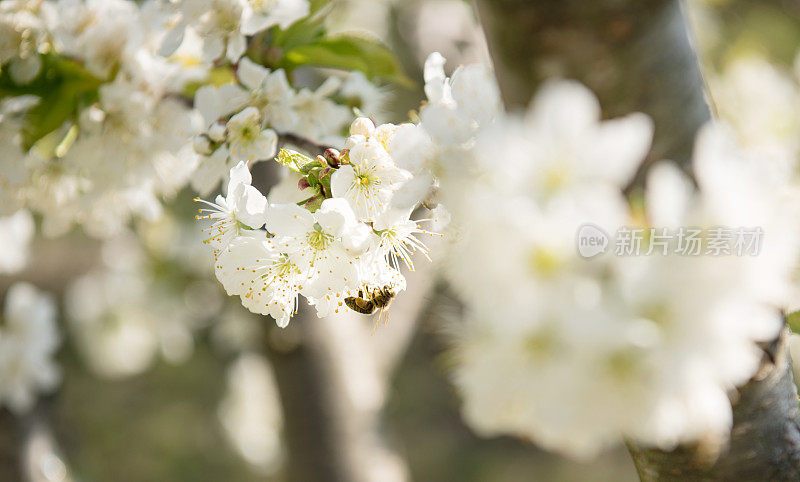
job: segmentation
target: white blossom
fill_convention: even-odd
[[[308,296],[316,298],[349,290],[357,284],[357,269],[354,257],[364,251],[372,233],[366,226],[358,222],[349,205],[343,199],[326,199],[316,212],[312,213],[294,204],[278,205],[270,206],[266,224],[267,230],[275,235],[275,243],[302,272],[306,280],[300,288]]]
[[[393,194],[399,189],[403,182],[410,178],[410,174],[397,167],[380,142],[372,142],[367,141],[357,143],[348,150],[348,164],[341,167],[333,174],[331,182],[332,193],[334,197],[346,199],[358,217],[366,221],[371,221],[389,208]]]
[[[792,210],[785,206],[773,180],[730,141],[730,135],[717,125],[700,133],[694,155],[695,188],[677,169],[663,163],[654,167],[647,181],[645,219],[632,216],[622,192],[648,151],[652,129],[650,120],[639,114],[602,122],[596,98],[580,84],[562,81],[545,84],[524,118],[486,110],[484,101],[459,89],[441,73],[442,59],[433,56],[426,70],[426,91],[438,107],[432,123],[424,114],[419,127],[403,127],[393,136],[391,151],[412,162],[414,151],[401,143],[418,146],[436,169],[454,220],[455,240],[447,265],[447,278],[466,304],[465,322],[453,327],[454,381],[464,398],[463,415],[481,435],[508,433],[524,436],[550,449],[585,458],[624,437],[664,449],[702,438],[725,439],[733,420],[727,392],[748,380],[757,368],[761,357],[756,342],[772,339],[781,327],[780,309],[789,302],[797,242]],[[575,251],[577,229],[588,221],[609,234],[624,226],[758,226],[775,237],[765,242],[760,256],[615,256],[609,253],[587,261]],[[459,170],[449,169],[449,154],[461,151],[466,162]],[[441,133],[450,120],[461,133]],[[464,123],[450,116],[455,109],[471,122]]]
[[[228,133],[227,139],[231,158],[236,161],[248,161],[253,162],[271,158],[275,155],[277,144],[277,134],[270,129],[262,129],[260,115],[257,109],[253,107],[248,107],[232,117],[227,123]]]
[[[245,162],[241,160],[230,172],[230,177],[226,196],[217,195],[214,203],[197,199],[197,202],[201,202],[207,206],[200,209],[200,214],[196,218],[211,220],[211,226],[205,230],[209,235],[206,242],[212,246],[215,252],[224,247],[244,230],[257,229],[264,225],[267,203],[266,199],[258,190],[251,186],[252,178]]]
[[[242,32],[247,35],[251,35],[264,30],[274,25],[278,25],[284,29],[288,27],[295,22],[309,14],[310,6],[308,0],[247,0],[245,6],[243,14]]]

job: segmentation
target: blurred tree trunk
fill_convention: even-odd
[[[612,117],[636,111],[645,112],[653,118],[656,126],[653,149],[648,162],[667,157],[686,164],[690,158],[695,132],[710,117],[696,54],[692,47],[686,22],[678,0],[600,0],[592,2],[573,0],[477,0],[480,17],[485,30],[504,101],[509,108],[523,108],[544,79],[554,77],[578,79],[598,94],[605,116]],[[644,481],[669,480],[800,481],[800,411],[784,335],[766,348],[760,372],[733,396],[734,424],[730,441],[722,447],[711,441],[669,452],[628,445],[640,477]]]
[[[523,108],[544,79],[556,77],[580,80],[598,96],[605,116],[614,117],[637,111],[644,112],[653,118],[656,128],[651,160],[668,158],[683,161],[689,160],[695,131],[710,117],[703,96],[703,84],[695,55],[690,45],[678,0],[598,0],[589,2],[580,0],[478,0],[478,8],[505,103],[508,108]]]
[[[415,272],[407,273],[408,289],[395,299],[389,312],[391,320],[372,333],[374,319],[348,310],[325,318],[318,318],[312,307],[302,306],[286,329],[277,328],[270,317],[263,320],[270,328],[265,352],[274,370],[282,406],[287,454],[285,469],[289,480],[301,482],[332,481],[365,482],[402,482],[409,478],[405,464],[389,447],[381,431],[381,417],[392,373],[410,342],[419,317],[427,302],[427,294],[433,286],[434,266],[430,263],[419,263]],[[277,182],[275,163],[253,168],[255,183],[263,193]],[[290,139],[284,141],[315,155],[320,148]],[[435,240],[428,245],[435,252]]]
[[[408,479],[407,470],[402,460],[388,448],[381,431],[381,415],[394,366],[410,340],[430,284],[421,276],[409,281],[409,286],[416,290],[403,293],[393,304],[391,312],[392,321],[372,335],[372,319],[349,311],[337,315],[319,319],[312,308],[303,306],[286,329],[272,328],[268,340],[267,355],[275,371],[284,417],[284,433],[288,454],[286,468],[289,481],[311,481],[400,482]]]
[[[0,409],[0,480],[7,481],[23,481],[23,453],[25,442],[25,438],[20,428],[20,424],[16,417],[5,409]]]

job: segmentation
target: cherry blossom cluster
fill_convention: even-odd
[[[194,167],[194,154],[186,141],[199,125],[195,113],[175,96],[190,81],[199,81],[207,74],[204,67],[158,56],[156,51],[163,38],[168,17],[158,2],[150,1],[139,4],[125,0],[74,0],[40,1],[4,2],[0,15],[0,35],[20,38],[19,52],[3,54],[3,58],[12,57],[9,73],[21,92],[29,86],[35,91],[39,77],[51,75],[76,76],[53,88],[56,99],[27,96],[6,99],[0,109],[4,154],[0,160],[0,183],[3,187],[3,210],[8,213],[25,206],[42,214],[45,234],[56,235],[63,233],[75,223],[81,224],[91,235],[104,236],[119,231],[133,215],[154,218],[161,212],[160,198],[172,195],[185,184]],[[87,97],[76,116],[60,125],[40,125],[35,127],[55,129],[30,148],[23,145],[23,132],[34,124],[23,125],[23,117],[44,115],[33,111],[39,102],[46,102],[53,111],[58,111],[83,93],[80,88],[99,84],[95,100]],[[191,59],[193,47],[187,42],[181,58]]]
[[[14,86],[0,104],[0,215],[9,215],[23,208],[41,213],[45,235],[61,235],[78,223],[90,236],[109,237],[121,232],[132,218],[157,219],[163,211],[162,200],[171,198],[188,184],[203,194],[210,192],[236,162],[245,156],[269,158],[274,154],[275,130],[319,141],[340,137],[353,117],[351,106],[358,106],[368,115],[378,114],[386,95],[360,72],[336,75],[316,89],[291,87],[284,70],[268,71],[242,56],[253,37],[273,26],[285,28],[310,14],[308,0],[265,2],[234,0],[135,1],[129,0],[10,0],[0,6],[0,68]],[[255,146],[246,147],[254,121],[272,130],[260,130]],[[219,85],[218,71],[238,73],[231,83]],[[42,92],[40,84],[54,77],[65,80]],[[30,135],[35,129],[43,129],[31,147]],[[191,105],[195,89],[197,105]],[[51,112],[64,112],[61,118]]]
[[[755,374],[762,356],[755,342],[773,339],[782,327],[781,310],[791,303],[798,244],[795,219],[774,181],[755,159],[739,148],[729,129],[721,125],[708,125],[698,136],[693,160],[694,184],[676,165],[662,161],[649,168],[643,195],[625,195],[626,189],[649,150],[653,126],[643,113],[602,121],[598,101],[588,89],[573,81],[546,82],[525,113],[503,113],[489,69],[476,66],[459,67],[449,79],[442,71],[443,59],[433,54],[425,68],[427,103],[422,109],[411,150],[438,176],[439,191],[452,213],[452,246],[446,268],[448,281],[465,303],[465,319],[451,329],[455,364],[453,379],[464,398],[463,416],[481,434],[513,433],[574,457],[588,457],[625,437],[647,445],[669,448],[686,441],[725,439],[733,422],[728,393]],[[764,232],[759,256],[614,256],[612,252],[586,259],[576,250],[576,233],[587,222],[610,234],[622,227],[678,229],[687,226],[709,230],[719,226],[758,226]]]
[[[333,99],[359,97],[357,102],[368,115],[378,115],[385,96],[379,88],[368,82],[361,72],[350,73],[344,81],[336,77],[329,77],[316,89],[303,88],[298,90],[291,86],[283,69],[270,70],[253,62],[246,57],[237,62],[236,81],[219,86],[207,85],[199,88],[195,96],[195,106],[202,116],[204,127],[202,133],[194,137],[193,147],[200,157],[198,167],[191,180],[192,187],[205,196],[228,175],[229,170],[242,160],[253,162],[271,159],[276,155],[279,134],[291,134],[303,139],[328,145],[341,145],[344,131],[353,117],[352,110]]]
[[[162,53],[171,54],[182,44],[188,31],[202,38],[202,51],[204,60],[211,62],[224,58],[235,64],[245,53],[247,46],[247,37],[262,32],[275,25],[285,28],[310,14],[310,5],[308,0],[174,0],[170,3],[177,15],[172,18],[173,26],[169,31],[162,48]]]
[[[214,250],[216,276],[229,295],[239,295],[244,306],[255,313],[272,316],[284,328],[296,312],[301,294],[323,316],[347,309],[345,298],[363,296],[377,288],[390,288],[395,294],[406,288],[406,280],[399,270],[402,264],[413,271],[415,251],[427,257],[428,251],[421,236],[429,234],[411,215],[419,203],[395,203],[396,198],[415,177],[392,157],[387,149],[400,127],[390,124],[376,126],[368,118],[358,118],[352,124],[342,153],[331,149],[314,159],[287,149],[282,150],[276,160],[291,174],[270,192],[270,200],[251,185],[252,177],[244,160],[231,169],[226,196],[217,196],[215,202],[199,201],[205,204],[198,218],[211,220],[206,241]]]

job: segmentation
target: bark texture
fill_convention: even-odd
[[[544,79],[555,77],[580,80],[598,95],[605,116],[614,117],[636,111],[650,114],[656,125],[653,149],[648,161],[669,158],[684,163],[689,161],[696,131],[711,116],[704,100],[704,84],[683,13],[677,0],[600,0],[593,2],[574,0],[477,0],[480,18],[485,30],[504,101],[509,108],[524,107]],[[712,441],[668,452],[628,445],[641,479],[645,481],[679,480],[684,481],[800,481],[800,418],[797,395],[784,335],[766,348],[760,373],[733,396],[734,425],[729,443],[723,446]]]
[[[716,460],[706,454],[702,445],[682,447],[670,452],[649,449],[629,445],[640,479],[644,481],[800,481],[800,412],[797,393],[792,374],[791,362],[786,347],[786,333],[765,354],[761,371],[746,385],[740,389],[733,403],[734,425],[729,442]]]
[[[678,0],[598,0],[590,2],[579,0],[478,0],[478,8],[504,100],[509,108],[525,107],[543,80],[554,77],[579,80],[598,96],[605,116],[614,117],[640,111],[652,116],[656,127],[653,150],[650,157],[654,160],[668,158],[680,161],[689,160],[695,132],[710,116],[703,98],[703,84],[695,55],[690,43]]]

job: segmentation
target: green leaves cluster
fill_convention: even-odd
[[[300,188],[305,191],[310,193],[309,197],[297,204],[302,205],[312,212],[316,211],[325,199],[332,197],[331,186],[331,178],[336,169],[330,166],[321,155],[316,158],[312,158],[296,151],[283,148],[275,159],[279,163],[295,172],[304,176],[300,182]]]
[[[39,96],[40,101],[27,112],[23,128],[24,147],[29,148],[44,136],[62,126],[67,120],[76,118],[80,111],[97,100],[99,87],[104,82],[87,71],[76,61],[53,54],[42,55],[42,67],[39,75],[27,84],[21,85],[14,82],[7,69],[0,71],[0,98],[27,95]]]
[[[357,70],[363,72],[369,80],[382,80],[399,84],[410,88],[415,84],[404,72],[398,59],[390,49],[378,40],[362,34],[343,33],[327,37],[321,15],[316,15],[296,23],[284,30],[277,30],[271,40],[272,47],[279,50],[281,54],[274,62],[274,68],[283,68],[288,71],[304,65],[333,68],[352,71]]]

